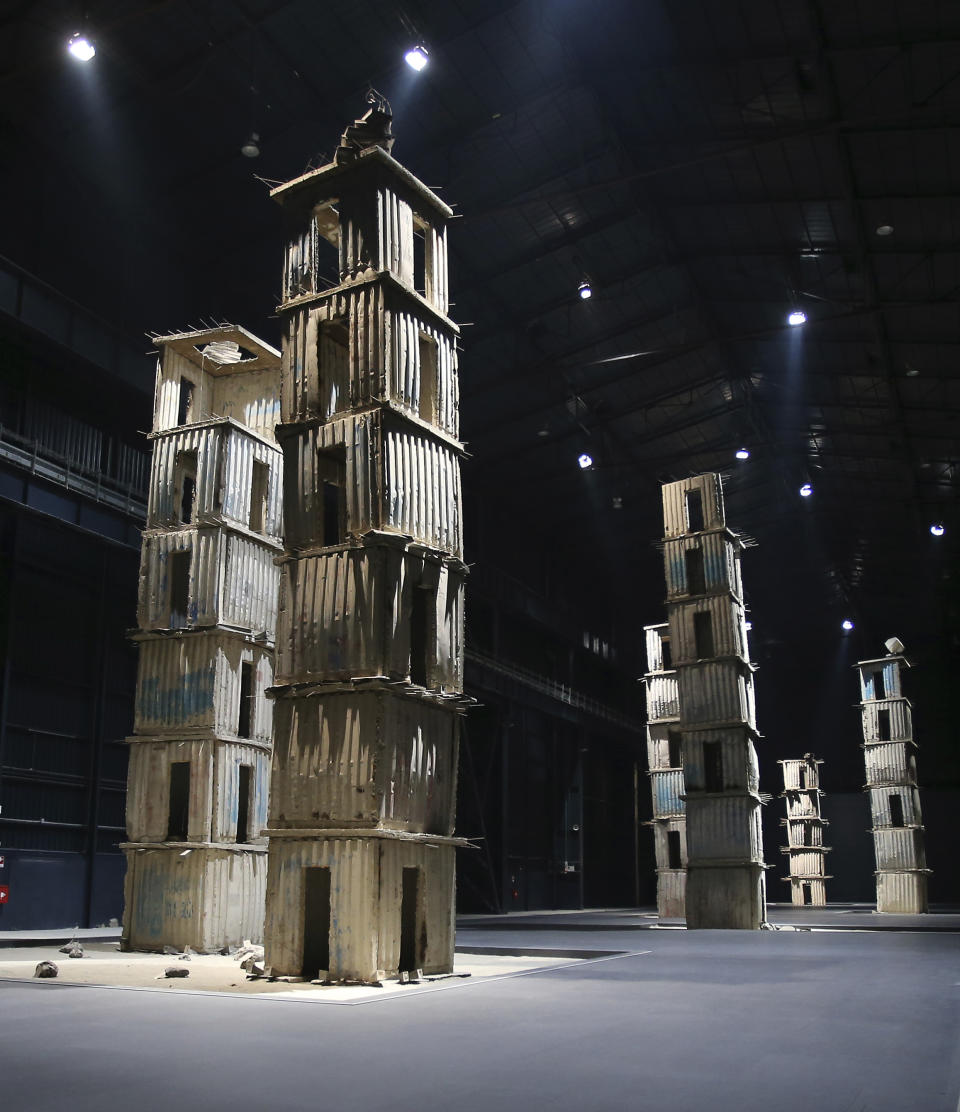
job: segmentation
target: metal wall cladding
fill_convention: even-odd
[[[922,830],[918,828],[890,828],[875,831],[874,842],[877,869],[881,871],[888,870],[921,869],[926,867],[924,839]]]
[[[272,704],[264,695],[273,682],[272,651],[259,644],[251,644],[240,637],[211,631],[175,637],[146,638],[139,643],[140,658],[135,706],[135,732],[139,735],[181,731],[185,729],[206,730],[222,739],[236,738],[240,718],[241,662],[253,664],[251,732],[253,740],[269,745],[272,734]]]
[[[426,680],[430,689],[461,693],[463,686],[464,636],[464,582],[462,573],[421,555],[381,546],[346,550],[287,561],[282,565],[281,606],[277,644],[277,677],[282,683],[330,681],[376,676],[402,679],[411,673],[411,616],[416,591],[428,596]]]
[[[687,787],[691,791],[706,791],[704,752],[704,744],[719,743],[721,747],[723,782],[723,790],[758,792],[759,788],[759,771],[756,750],[748,731],[735,728],[724,730],[701,730],[684,732],[682,736],[683,772]]]
[[[913,744],[907,744],[899,741],[866,746],[864,752],[867,785],[881,785],[895,783],[915,785],[917,781],[917,770],[916,757]]]
[[[811,789],[819,787],[819,766],[822,762],[804,759],[777,761],[782,767],[785,789]]]
[[[654,724],[647,726],[647,742],[648,766],[651,771],[668,769],[672,767],[670,760],[669,734],[672,727],[666,724]]]
[[[761,865],[756,863],[725,867],[699,867],[691,861],[688,867],[685,902],[685,916],[688,929],[758,929],[765,918],[765,883]]]
[[[409,535],[419,542],[458,557],[462,554],[462,497],[458,454],[447,445],[435,440],[427,434],[388,427],[385,431],[385,528]]]
[[[332,828],[360,826],[444,835],[452,834],[455,816],[457,765],[460,715],[394,692],[368,691],[338,694],[315,694],[308,698],[280,698],[276,700],[273,769],[270,804],[271,828]]]
[[[275,637],[280,572],[275,563],[277,550],[250,537],[214,526],[145,534],[142,548],[139,588],[138,623],[142,630],[194,629],[216,625],[228,625],[266,636],[272,641]],[[174,612],[172,606],[171,554],[190,552],[187,608],[185,613]]]
[[[865,742],[869,743],[892,739],[903,741],[912,739],[912,711],[909,702],[904,699],[888,699],[861,704],[861,710],[863,734]],[[884,711],[889,711],[889,738],[882,738],[880,731],[880,713]]]
[[[379,267],[388,269],[401,281],[412,287],[414,280],[413,237],[414,222],[412,207],[392,190],[384,186],[377,193]],[[431,222],[431,218],[420,211],[421,231],[424,237],[426,300],[444,314],[448,311],[447,275],[448,271],[446,228]]]
[[[791,885],[791,901],[794,906],[826,906],[826,888],[824,879],[810,878],[799,879],[785,876],[784,880],[789,880]],[[805,892],[809,892],[809,900],[805,896]]]
[[[818,797],[812,793],[792,792],[785,796],[785,801],[788,819],[813,818],[819,818],[819,804]]]
[[[649,722],[679,718],[680,712],[678,681],[676,672],[645,676],[647,714]]]
[[[185,857],[177,850],[151,849],[126,851],[127,867],[125,886],[124,936],[127,949],[160,951],[166,944],[181,949],[188,945],[199,952],[215,952],[226,945],[240,945],[246,940],[259,941],[262,936],[267,867],[264,851],[242,851],[212,850],[198,847]]]
[[[909,914],[925,913],[928,909],[927,878],[924,873],[880,872],[877,876],[877,908],[878,912]]]
[[[685,808],[682,796],[684,792],[684,774],[682,770],[650,772],[653,813],[654,819],[658,819],[682,814]]]
[[[402,872],[405,867],[421,869],[421,900],[418,908],[417,959],[425,973],[452,972],[454,953],[453,895],[455,859],[453,847],[371,838],[294,839],[284,837],[271,839],[265,930],[265,960],[275,976],[302,974],[305,927],[304,872],[310,868],[329,868],[331,897],[329,945],[331,978],[371,982],[397,973],[400,957]]]
[[[868,789],[873,824],[874,828],[893,828],[890,800],[893,796],[900,797],[904,826],[922,826],[922,817],[919,793],[916,788],[908,786],[873,788]]]
[[[901,670],[902,658],[897,657],[889,660],[883,660],[860,662],[858,666],[862,701],[879,699],[903,697]],[[877,672],[882,673],[882,679],[878,685],[875,678]]]
[[[241,743],[217,743],[214,756],[213,810],[212,840],[236,843],[239,805],[240,767],[246,765],[252,768],[249,805],[247,843],[267,844],[263,832],[267,826],[270,777],[270,754],[261,748]]]
[[[135,842],[165,842],[168,836],[170,799],[169,790],[171,764],[188,761],[191,765],[187,841],[211,841],[212,775],[216,743],[210,740],[170,740],[162,742],[141,741],[130,745],[126,802],[126,822],[128,838]]]
[[[222,514],[225,519],[250,528],[253,486],[254,462],[266,466],[268,479],[264,528],[258,532],[275,541],[280,541],[282,532],[282,454],[279,449],[236,428],[226,427],[223,434],[224,468],[222,480]]]
[[[665,666],[664,640],[669,641],[669,628],[666,622],[658,624],[644,627],[647,669],[649,673],[664,671]]]
[[[712,634],[712,646],[708,647],[709,657],[738,656],[745,660],[747,649],[744,611],[742,604],[728,595],[702,596],[683,604],[670,606],[670,629],[674,663],[678,665],[695,662],[700,659],[695,633],[695,614],[709,614]]]
[[[658,916],[663,919],[683,919],[685,915],[686,870],[657,869],[657,902]]]
[[[760,830],[760,804],[756,798],[744,795],[732,795],[698,799],[687,796],[687,845],[690,862],[739,859],[745,862],[762,863],[762,842]]]
[[[387,325],[388,360],[387,397],[397,405],[431,421],[450,436],[457,437],[459,430],[459,383],[455,343],[449,331],[434,324],[426,313],[397,308],[388,314]],[[433,397],[432,406],[423,395],[422,338],[435,346],[436,356],[435,382],[428,378],[426,383],[432,386]]]
[[[740,542],[727,531],[681,537],[664,542],[664,565],[668,602],[692,594],[687,573],[687,552],[699,549],[703,555],[703,569],[704,587],[708,593],[727,592],[742,601],[743,593],[740,556]]]
[[[824,856],[822,852],[818,852],[807,849],[790,849],[789,854],[789,867],[791,875],[801,877],[822,876],[824,869]]]
[[[669,539],[691,532],[688,521],[686,492],[691,491],[700,491],[703,516],[703,527],[708,530],[723,528],[725,524],[721,479],[718,474],[708,473],[675,482],[664,484],[662,488],[662,497],[665,529],[664,536]]]
[[[801,847],[805,845],[817,847],[823,845],[823,830],[824,824],[818,820],[807,820],[793,818],[785,820],[789,847]]]
[[[755,700],[752,674],[736,659],[702,663],[681,669],[678,674],[679,695],[684,724],[703,724],[741,721],[750,726],[755,725]]]

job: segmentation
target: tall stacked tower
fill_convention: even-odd
[[[913,736],[911,703],[903,695],[902,676],[909,663],[903,655],[903,645],[897,638],[886,641],[887,657],[858,662],[867,790],[870,799],[876,866],[878,912],[922,913],[928,911],[926,862],[916,763],[916,745]]]
[[[688,927],[758,929],[766,916],[757,755],[753,671],[748,655],[740,564],[742,540],[726,527],[720,477],[714,473],[665,484],[662,491],[665,527],[664,551],[669,629],[673,665],[677,672],[685,790],[687,846],[686,917]]]
[[[266,959],[274,974],[365,981],[416,970],[450,971],[453,960],[455,805],[464,654],[462,541],[456,326],[448,317],[446,224],[453,213],[438,197],[390,156],[390,115],[382,102],[345,132],[335,161],[273,190],[286,219],[280,440],[285,458],[285,530],[278,649],[265,937]],[[324,251],[334,264],[333,285],[324,285]]]
[[[790,882],[792,903],[797,906],[822,906],[826,905],[825,874],[825,856],[828,850],[823,841],[823,829],[827,824],[821,815],[821,796],[819,767],[823,762],[806,753],[803,758],[778,761],[783,771],[786,818],[780,821],[786,826],[788,844],[780,850],[789,857],[789,876],[784,879]]]
[[[648,767],[651,784],[653,819],[651,823],[654,833],[658,883],[657,890],[658,915],[662,918],[683,918],[685,914],[686,858],[686,829],[679,701],[677,673],[672,667],[668,624],[644,626],[648,670],[644,678],[646,695]]]
[[[128,780],[124,947],[153,950],[169,945],[207,951],[261,936],[266,875],[266,823],[273,712],[264,690],[272,683],[280,551],[282,459],[273,434],[279,399],[279,353],[238,327],[224,327],[160,337],[147,524],[143,535],[138,614],[139,665]]]

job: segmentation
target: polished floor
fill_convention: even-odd
[[[815,914],[778,912],[770,917],[783,928],[755,933],[650,929],[656,921],[632,910],[463,920],[458,931],[458,948],[509,954],[565,953],[579,960],[492,977],[439,982],[346,1006],[282,999],[0,980],[0,1107],[17,1112],[202,1109],[206,1112],[257,1110],[536,1110],[811,1110],[957,1112],[960,1085],[960,919],[933,915],[895,925],[860,908]]]

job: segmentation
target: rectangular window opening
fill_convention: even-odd
[[[238,737],[247,738],[252,736],[251,731],[254,715],[254,704],[255,694],[253,688],[253,662],[242,661],[240,671],[238,729]]]
[[[331,888],[331,873],[329,867],[306,867],[304,871],[303,973],[305,980],[315,980],[320,973],[329,973],[330,964]]]
[[[891,826],[896,827],[902,827],[905,825],[904,820],[904,813],[903,800],[900,794],[889,794],[889,803]]]
[[[410,682],[425,687],[429,684],[432,655],[430,648],[432,625],[430,609],[434,596],[432,590],[418,587],[412,591],[412,604],[410,624]]]
[[[425,951],[425,936],[421,937],[419,908],[421,871],[418,867],[404,867],[402,873],[401,924],[399,972],[412,972],[422,967]]]
[[[668,860],[668,867],[672,869],[682,869],[681,839],[679,831],[667,831],[667,838]]]
[[[188,837],[191,763],[187,762],[175,762],[170,765],[168,822],[167,841],[186,841]]]
[[[250,827],[249,823],[251,808],[251,800],[253,777],[253,766],[241,763],[238,767],[238,802],[236,843],[246,843],[250,841]]]
[[[182,451],[177,453],[176,460],[177,492],[179,521],[184,524],[188,524],[194,520],[196,496],[196,487],[198,460],[198,455],[196,451]]]
[[[672,649],[670,639],[666,636],[661,636],[662,670],[672,670]]]
[[[693,595],[706,593],[703,550],[698,547],[686,549],[685,555],[685,564],[687,593]]]
[[[703,742],[704,780],[704,788],[706,792],[716,793],[724,791],[724,780],[722,742],[718,741]]]
[[[413,224],[413,284],[416,291],[429,300],[428,291],[430,264],[430,253],[429,244],[430,230],[427,224],[414,215]]]
[[[712,615],[708,612],[694,613],[694,630],[695,652],[697,659],[709,658],[715,656],[715,650],[712,626]]]
[[[704,530],[704,521],[701,490],[697,489],[685,491],[687,526],[688,532],[698,532]]]
[[[434,424],[437,420],[438,382],[438,346],[436,341],[428,335],[421,332],[419,336],[419,357],[420,377],[419,400],[419,416],[426,421]]]
[[[179,381],[178,413],[177,426],[183,425],[189,422],[192,416],[195,385],[192,380],[182,376]]]
[[[188,618],[191,552],[187,549],[169,553],[168,562],[169,594],[170,604],[170,628],[178,628],[184,625]]]
[[[884,679],[883,669],[879,669],[869,674],[872,682],[873,699],[880,699],[886,697],[886,687]]]
[[[809,906],[813,904],[812,893],[812,886],[808,883],[802,885],[803,903],[805,906]]]
[[[350,377],[349,368],[349,334],[346,320],[333,319],[319,322],[317,343],[318,395],[322,414],[329,415],[341,408],[338,396],[339,391],[347,389]]]
[[[879,709],[877,717],[878,739],[882,741],[891,740],[891,716],[889,708]]]
[[[677,769],[682,767],[682,736],[680,731],[675,729],[668,729],[668,763],[670,768]]]
[[[252,467],[249,526],[252,531],[262,533],[266,530],[269,484],[269,465],[260,461],[253,461]]]
[[[330,546],[343,543],[346,532],[346,478],[345,453],[343,449],[324,449],[318,455],[318,477],[320,485],[320,528],[321,534],[319,539],[321,546]]]

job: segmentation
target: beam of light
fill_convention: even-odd
[[[90,62],[97,52],[93,43],[88,37],[81,33],[76,33],[69,40],[67,46],[68,52],[76,59],[81,62]]]
[[[428,62],[429,58],[427,48],[421,44],[417,44],[404,54],[404,60],[411,68],[418,72],[424,69]]]
[[[787,318],[788,325],[796,327],[805,323],[807,319],[806,314],[801,311],[797,310],[790,313]]]

